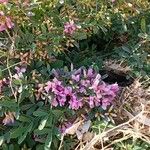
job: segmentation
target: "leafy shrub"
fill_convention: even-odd
[[[70,117],[74,119],[81,115],[91,119],[96,126],[96,130],[105,125],[103,118],[100,122],[94,117],[99,114],[108,121],[107,115],[111,115],[113,101],[117,95],[118,87],[117,83],[109,84],[103,82],[103,77],[96,71],[103,66],[102,60],[111,58],[127,60],[129,65],[133,68],[135,74],[148,74],[149,68],[149,57],[147,49],[149,48],[149,10],[150,6],[148,0],[127,2],[120,0],[112,0],[108,1],[102,0],[88,0],[84,1],[80,0],[55,0],[51,1],[47,0],[23,0],[19,1],[13,0],[0,0],[0,144],[3,149],[13,149],[18,150],[23,148],[42,149],[57,149],[62,140],[60,131],[63,126],[67,127],[71,125]],[[66,150],[74,147],[76,143],[74,137],[68,137],[66,136],[64,140],[64,149]],[[72,62],[78,70],[73,70],[69,71],[68,67]],[[88,67],[93,65],[93,69]],[[88,69],[80,66],[86,66]]]
[[[9,96],[1,97],[1,115],[3,119],[2,123],[6,126],[2,126],[4,133],[2,137],[6,141],[14,139],[15,142],[18,138],[18,144],[21,144],[25,140],[28,144],[29,140],[33,141],[33,145],[35,145],[35,141],[39,139],[45,143],[45,148],[48,147],[49,148],[52,141],[52,139],[60,134],[59,128],[58,124],[61,123],[61,117],[64,119],[72,115],[77,113],[76,110],[88,108],[88,109],[96,107],[100,107],[105,110],[108,106],[112,104],[113,99],[115,98],[117,93],[119,89],[117,84],[109,85],[102,81],[100,74],[96,73],[91,67],[87,70],[82,68],[75,70],[71,72],[66,72],[53,70],[54,78],[44,84],[45,85],[39,84],[38,85],[37,91],[33,91],[34,86],[30,87],[30,84],[34,84],[25,81],[26,77],[23,75],[26,70],[24,67],[16,67],[16,73],[12,77],[12,79],[8,79],[4,78],[1,82],[1,94],[4,95],[6,87],[11,87],[15,89],[11,92],[15,95],[12,95],[10,91]],[[37,97],[35,101],[33,101],[33,97]],[[10,97],[15,97],[15,99],[10,99]],[[68,112],[67,116],[64,112]],[[28,147],[32,147],[30,143]],[[43,141],[45,138],[46,142]],[[31,91],[33,95],[31,95]]]

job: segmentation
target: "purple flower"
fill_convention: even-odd
[[[91,96],[89,98],[89,104],[90,108],[94,108],[95,104],[94,106],[94,98],[95,97]]]
[[[69,86],[65,88],[64,92],[66,95],[67,97],[67,95],[72,96],[73,94],[72,89],[73,88]]]
[[[10,17],[5,16],[4,12],[0,11],[0,33],[1,31],[5,31],[5,30],[13,28],[14,24],[11,20]]]
[[[76,69],[74,73],[73,72],[74,75],[81,74],[82,70],[80,67],[77,71]]]
[[[55,85],[52,89],[52,92],[57,95],[63,96],[64,94],[64,90],[65,90],[63,86],[59,85]]]
[[[111,104],[117,93],[119,89],[118,85],[116,83],[114,84],[107,84],[101,80],[101,75],[94,70],[95,69],[90,68],[87,70],[83,68],[79,68],[81,69],[76,70],[73,72],[71,72],[71,76],[65,76],[68,77],[68,82],[64,82],[66,81],[61,79],[61,74],[59,77],[59,72],[56,71],[54,75],[55,75],[55,78],[51,81],[47,81],[46,86],[44,88],[47,93],[50,92],[49,94],[52,94],[54,98],[51,102],[51,105],[55,107],[60,106],[69,106],[70,109],[77,110],[80,108],[82,108],[85,103],[88,103],[89,107],[92,108],[97,107],[101,107],[105,109]]]
[[[73,75],[71,76],[72,80],[73,80],[77,82],[79,82],[80,78],[80,75]]]
[[[91,68],[89,68],[87,72],[87,76],[88,78],[92,78],[94,74],[94,70]]]
[[[68,34],[72,35],[74,33],[77,28],[76,24],[75,26],[73,19],[72,21],[68,22],[67,21],[64,25],[64,31],[67,35]]]
[[[99,84],[101,77],[100,73],[99,75],[98,73],[93,81],[92,88],[96,90]]]
[[[56,98],[54,98],[51,103],[52,106],[57,107],[58,106],[58,102]]]
[[[52,72],[56,78],[59,78],[59,72],[57,70],[53,69]]]
[[[102,93],[101,92],[97,92],[96,95],[98,99],[101,99],[102,97]]]
[[[109,106],[111,103],[109,99],[107,98],[106,98],[102,100],[102,107],[105,111],[108,105]]]
[[[17,72],[17,74],[26,72],[26,68],[24,67],[17,67],[16,65],[15,69]]]
[[[97,107],[101,105],[101,99],[99,99],[96,95],[94,98],[95,106]]]
[[[17,73],[13,75],[14,78],[18,80],[23,77],[23,73],[26,72],[26,68],[24,67],[17,67],[16,65],[15,69]]]
[[[79,92],[82,93],[86,94],[86,90],[84,86],[80,86],[79,88]]]
[[[44,88],[47,93],[49,92],[52,87],[52,82],[49,81],[45,84],[48,86],[44,87]]]
[[[54,78],[53,81],[56,85],[61,85],[61,81],[60,81],[56,78]]]
[[[64,106],[66,101],[66,96],[57,96],[57,100],[58,100],[60,106]]]
[[[74,95],[73,95],[69,103],[70,104],[69,107],[70,108],[74,110],[77,110],[83,106],[82,101],[83,100],[77,100],[77,97]]]
[[[85,87],[88,87],[90,84],[90,80],[81,80],[81,85]]]
[[[117,93],[119,91],[119,87],[118,84],[114,83],[116,84],[113,84],[109,85],[111,90],[115,93]]]

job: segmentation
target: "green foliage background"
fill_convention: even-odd
[[[147,0],[117,0],[113,3],[108,0],[66,0],[62,3],[58,0],[49,1],[51,0],[31,0],[29,5],[25,5],[23,0],[12,0],[6,5],[0,4],[0,10],[4,11],[7,15],[11,17],[16,26],[13,29],[6,32],[0,32],[0,42],[2,45],[0,48],[0,78],[9,77],[9,71],[14,72],[14,67],[21,62],[27,61],[27,72],[22,80],[14,80],[12,84],[13,88],[15,89],[21,86],[23,90],[19,95],[15,101],[10,88],[6,87],[0,98],[0,117],[3,118],[5,111],[16,112],[16,120],[15,125],[9,126],[4,126],[0,123],[0,144],[3,150],[18,150],[24,147],[24,150],[28,148],[40,150],[57,149],[60,142],[60,135],[58,131],[58,122],[62,121],[66,119],[64,114],[68,111],[68,114],[72,115],[71,110],[61,109],[52,109],[42,101],[37,101],[34,95],[36,91],[35,86],[39,83],[43,83],[48,80],[53,68],[69,68],[71,63],[77,68],[81,66],[89,66],[93,65],[99,69],[103,67],[103,60],[110,59],[125,60],[132,69],[135,76],[143,75],[141,76],[150,75],[150,42],[150,2]],[[71,36],[64,34],[64,24],[70,20],[73,20],[80,28]],[[75,143],[74,138],[65,137],[63,150],[69,150],[71,146],[73,147]],[[33,133],[40,137],[39,141],[33,140]],[[135,150],[136,149],[144,149],[137,143]],[[128,144],[129,147],[133,147],[133,145]],[[118,149],[121,145],[117,145]]]

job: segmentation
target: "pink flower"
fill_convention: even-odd
[[[8,2],[8,0],[0,0],[0,3],[7,4]]]
[[[89,104],[90,108],[94,108],[95,104],[94,106],[94,98],[95,97],[91,96],[89,98]]]
[[[81,74],[82,70],[80,67],[77,71],[76,69],[74,73],[73,72],[74,75]]]
[[[81,86],[79,89],[80,94],[81,93],[84,93],[85,95],[86,91],[86,90],[84,86]]]
[[[19,73],[23,73],[26,72],[26,68],[24,67],[17,67],[16,65],[15,69],[19,75]]]
[[[51,105],[55,107],[60,106],[69,106],[70,109],[77,110],[80,108],[82,108],[85,103],[87,103],[88,104],[90,108],[99,107],[103,107],[101,108],[105,109],[111,104],[113,100],[116,96],[119,89],[118,85],[116,83],[114,84],[107,84],[101,79],[101,75],[94,70],[95,69],[90,68],[87,70],[82,67],[80,69],[76,70],[75,71],[65,75],[61,75],[57,70],[54,75],[55,75],[53,80],[47,82],[45,87],[44,88],[47,93],[51,94],[55,98],[51,100]],[[65,79],[67,78],[67,80],[63,80],[63,76],[67,77]],[[84,98],[87,97],[87,99]],[[72,82],[67,82],[70,81]]]
[[[10,29],[14,26],[14,22],[13,24],[10,18],[11,17],[6,17],[6,26]]]
[[[44,87],[44,88],[47,93],[49,92],[49,91],[52,87],[52,82],[49,81],[45,84],[48,86]]]
[[[93,72],[95,71],[91,68],[89,68],[87,72],[87,76],[88,78],[92,78],[94,74]]]
[[[85,87],[88,87],[90,84],[90,80],[81,80],[81,85]]]
[[[64,106],[66,101],[66,96],[57,96],[57,100],[58,100],[60,106]]]
[[[105,111],[108,105],[109,106],[111,103],[109,99],[107,98],[106,98],[102,100],[102,107]]]
[[[116,0],[111,0],[113,4]]]
[[[68,22],[67,21],[64,25],[64,31],[67,35],[68,34],[72,35],[74,33],[77,28],[76,24],[75,26],[73,19],[72,21]]]
[[[61,81],[60,81],[56,78],[54,78],[53,81],[56,85],[61,85]]]
[[[80,75],[72,75],[72,79],[77,82],[79,82],[80,79]]]
[[[5,113],[5,117],[2,122],[3,122],[4,126],[5,125],[13,124],[14,122],[14,114],[10,112],[7,113],[9,114]]]
[[[0,11],[0,16],[4,16],[4,12],[2,11]]]
[[[56,95],[63,96],[64,94],[64,92],[65,88],[61,85],[55,85],[55,83],[53,88],[52,86],[52,92]]]
[[[24,67],[17,67],[16,65],[15,69],[17,73],[13,75],[14,78],[18,80],[23,77],[23,73],[26,72],[26,68]]]
[[[64,124],[59,127],[61,128],[59,128],[61,133],[65,133],[66,129],[70,128],[72,125],[72,123],[70,122],[65,122]]]
[[[100,73],[99,75],[98,73],[93,81],[92,87],[95,91],[97,88],[97,87],[99,84],[101,77]]]
[[[74,95],[71,99],[69,103],[70,103],[69,108],[74,109],[72,110],[77,110],[83,106],[83,105],[81,100],[77,100],[77,97]]]
[[[69,86],[65,88],[64,93],[67,97],[67,95],[72,96],[73,94],[72,89],[73,88]]]
[[[58,100],[57,102],[56,98],[54,98],[51,103],[52,106],[57,107],[58,105]]]
[[[3,12],[1,10],[0,13],[0,32],[5,31],[5,30],[13,28],[14,24],[11,20],[10,17],[5,16]]]
[[[116,84],[111,84],[110,87],[111,90],[115,93],[119,91],[119,87],[118,84],[114,83]]]

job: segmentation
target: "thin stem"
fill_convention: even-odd
[[[8,68],[9,66],[9,55],[7,58],[7,68],[9,73],[10,79],[10,87],[13,94],[15,98],[15,99],[17,103],[17,98],[14,90],[12,84],[12,75],[10,69]]]
[[[7,68],[3,69],[2,72],[7,70],[15,66],[20,64],[20,62],[17,63],[10,66],[7,66]]]
[[[64,134],[61,136],[61,140],[58,150],[61,150],[63,144]]]

